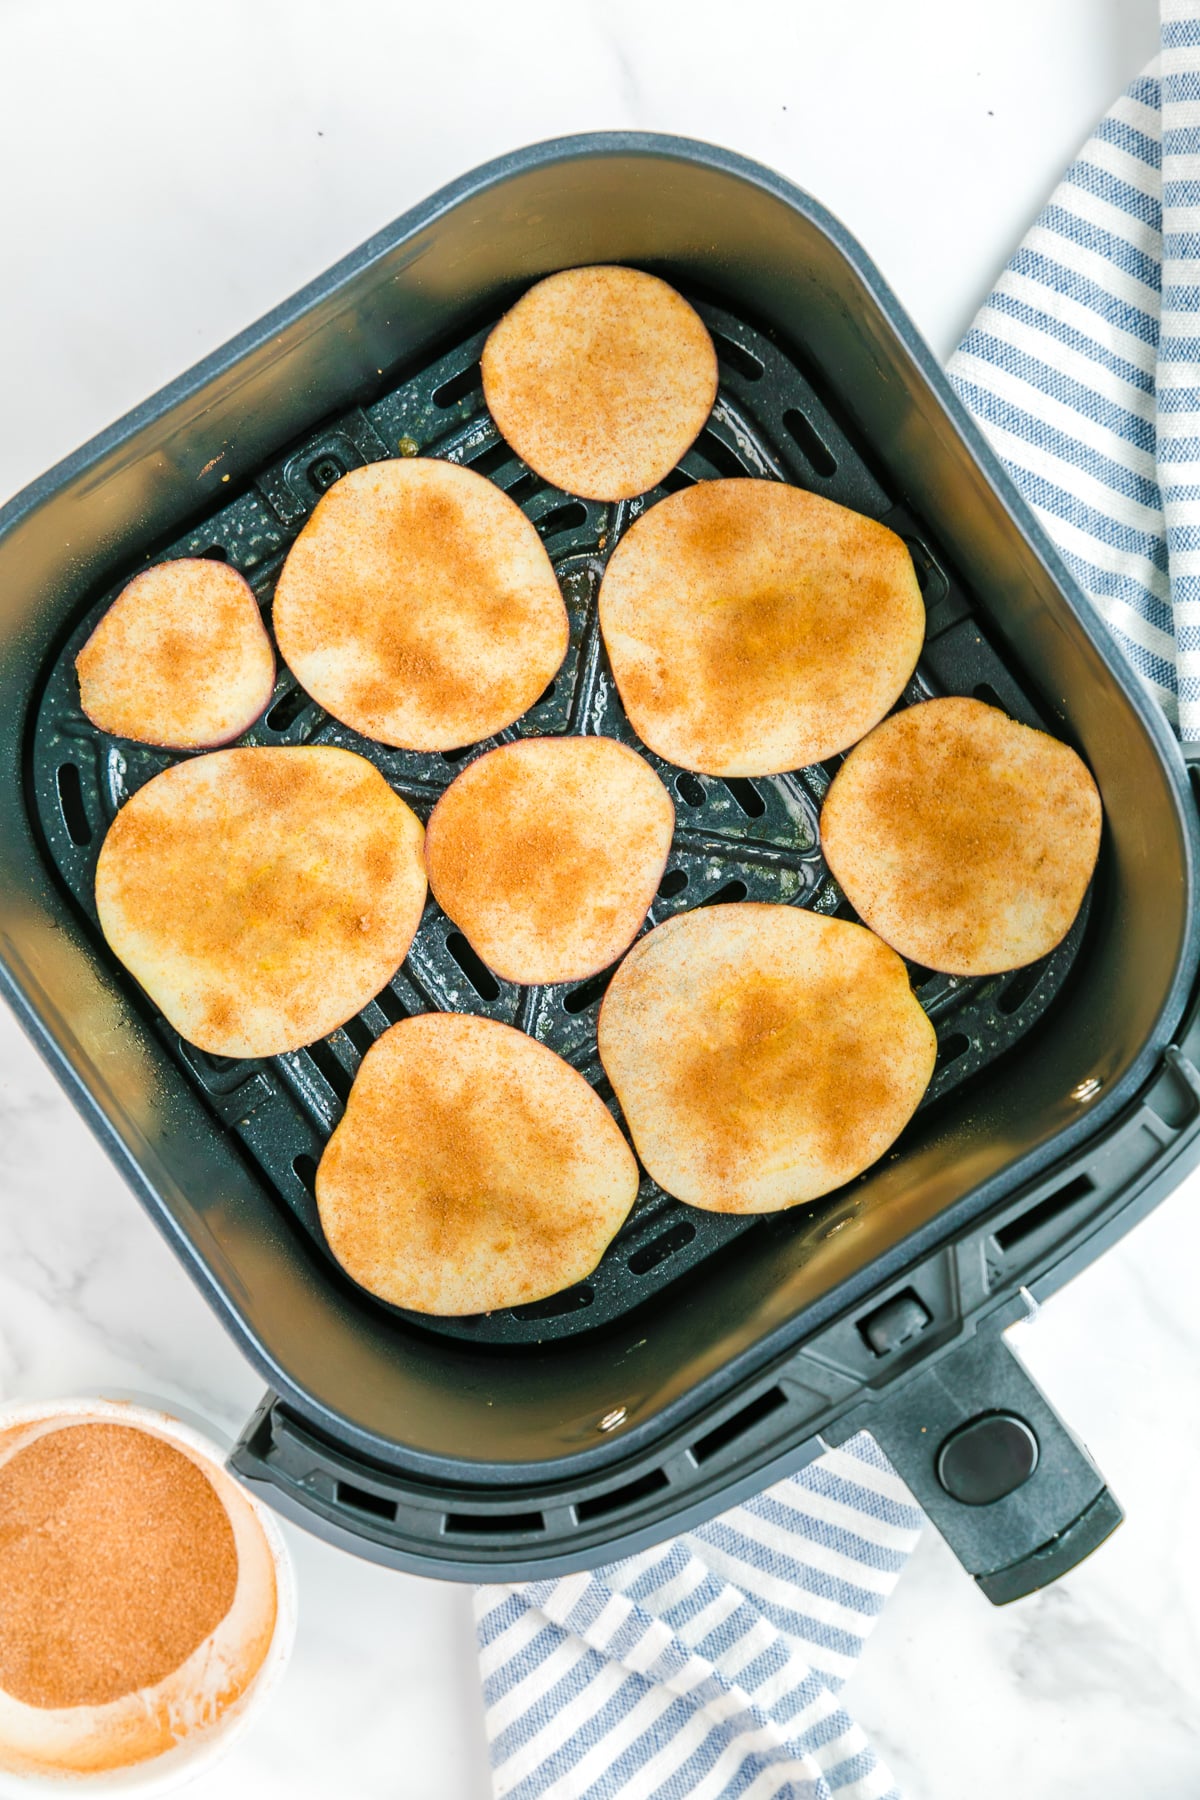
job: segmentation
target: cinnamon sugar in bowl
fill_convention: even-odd
[[[265,1701],[291,1648],[295,1605],[287,1556],[274,1520],[223,1470],[220,1449],[167,1414],[114,1402],[86,1400],[0,1407],[0,1797],[65,1788],[148,1795],[171,1790],[225,1751]]]

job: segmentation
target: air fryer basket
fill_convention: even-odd
[[[2,718],[0,877],[5,990],[189,1268],[272,1386],[233,1461],[278,1506],[365,1555],[455,1577],[512,1577],[595,1563],[696,1521],[867,1424],[993,1599],[1024,1593],[1085,1555],[1120,1518],[1098,1474],[1005,1347],[998,1330],[1138,1217],[1191,1163],[1200,1107],[1192,1012],[1179,1030],[1197,955],[1191,908],[1195,810],[1176,748],[861,251],[809,198],[761,168],[703,145],[618,133],[540,146],[478,171],[390,228],[284,308],[31,488],[0,515]],[[599,730],[628,736],[595,633],[594,594],[602,559],[639,507],[587,505],[541,485],[499,441],[478,392],[480,333],[522,286],[550,269],[589,260],[654,267],[696,298],[717,338],[723,388],[707,432],[665,486],[727,472],[779,475],[883,518],[911,542],[929,610],[929,642],[907,701],[938,691],[978,692],[1078,743],[1103,789],[1107,837],[1089,912],[1047,962],[1006,981],[956,983],[914,972],[940,1036],[934,1092],[893,1157],[823,1205],[763,1221],[726,1220],[681,1208],[647,1183],[630,1224],[591,1281],[548,1304],[470,1321],[423,1321],[381,1306],[344,1279],[322,1248],[311,1174],[363,1050],[391,1018],[430,1006],[465,1006],[530,1028],[604,1087],[593,1046],[600,983],[522,992],[494,982],[431,903],[407,965],[373,1006],[320,1046],[267,1064],[226,1065],[179,1043],[119,969],[96,933],[90,885],[99,836],[117,804],[168,759],[97,734],[79,714],[72,659],[96,614],[132,571],[160,554],[217,554],[244,569],[267,607],[282,555],[322,490],[350,466],[416,449],[469,462],[513,493],[544,535],[573,615],[569,662],[519,731]],[[727,785],[658,766],[674,788],[681,827],[654,915],[753,895],[835,910],[841,899],[820,860],[814,824],[829,770]],[[462,762],[390,752],[357,739],[306,702],[286,674],[252,742],[351,742],[424,813]]]
[[[904,529],[920,570],[928,613],[927,645],[905,701],[954,690],[985,695],[1031,725],[1045,721],[986,638],[953,579],[861,462],[786,355],[766,337],[713,306],[697,302],[721,352],[721,390],[709,425],[662,487],[628,505],[584,503],[546,485],[502,441],[484,406],[479,361],[486,332],[477,333],[370,404],[343,415],[260,474],[254,490],[224,504],[163,554],[216,557],[247,575],[270,621],[273,590],[286,551],[326,487],[353,465],[414,452],[460,461],[490,477],[524,508],[546,543],[568,604],[572,629],[568,656],[540,699],[515,726],[476,747],[442,754],[392,750],[345,727],[310,700],[284,666],[271,705],[244,742],[348,746],[373,761],[422,818],[472,755],[525,734],[606,733],[646,754],[674,795],[678,818],[669,864],[645,929],[682,910],[753,899],[853,915],[824,863],[819,844],[819,807],[837,761],[771,779],[721,781],[673,767],[644,749],[624,715],[600,636],[596,604],[603,567],[629,523],[666,492],[723,474],[787,477]],[[335,1270],[318,1218],[313,1183],[320,1154],[343,1109],[363,1054],[390,1022],[432,1009],[470,1011],[517,1026],[570,1061],[618,1111],[597,1054],[596,1017],[612,971],[558,987],[521,987],[495,978],[432,899],[405,963],[375,1001],[327,1038],[299,1052],[247,1063],[206,1055],[160,1024],[170,1051]],[[29,750],[29,783],[38,825],[62,882],[96,929],[95,868],[105,829],[131,792],[179,756],[100,733],[81,712],[74,659],[123,583],[127,570],[89,608],[59,649],[40,693]],[[621,1319],[761,1221],[685,1208],[644,1175],[635,1211],[593,1276],[536,1304],[460,1319],[400,1314],[416,1327],[485,1344],[538,1344]],[[934,1105],[1019,1042],[1061,992],[1081,946],[1089,910],[1087,901],[1065,941],[1040,962],[1006,976],[965,980],[914,969],[920,1000],[939,1031],[939,1063],[922,1105]]]

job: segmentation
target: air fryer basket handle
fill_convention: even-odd
[[[870,1433],[964,1566],[994,1604],[1004,1604],[1044,1586],[1080,1562],[1119,1526],[1124,1516],[1086,1450],[1067,1429],[998,1331],[984,1329],[909,1380],[876,1394],[823,1434],[826,1443],[841,1443],[862,1428]]]

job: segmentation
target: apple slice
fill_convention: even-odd
[[[974,698],[950,696],[911,706],[880,724],[847,757],[827,793],[821,816],[821,843],[829,867],[862,920],[904,956],[926,967],[961,976],[990,975],[1026,965],[1048,954],[1064,938],[1079,910],[1096,864],[1101,836],[1101,801],[1094,779],[1072,748]]]
[[[552,564],[535,528],[501,489],[479,474],[450,462],[418,458],[383,461],[350,472],[326,492],[289,553],[276,587],[273,616],[280,653],[306,691],[344,724],[386,744],[422,752],[467,746],[509,725],[535,703],[558,669],[568,648],[569,622]]]
[[[633,750],[604,737],[545,737],[501,746],[470,763],[443,794],[430,817],[425,848],[433,895],[487,965],[505,980],[524,983],[579,981],[607,967],[629,946],[641,925],[663,875],[674,829],[674,807],[665,787],[650,765]]]
[[[467,1315],[539,1300],[573,1285],[592,1271],[632,1208],[638,1189],[638,1165],[610,1112],[584,1078],[554,1052],[510,1026],[469,1015],[427,1014],[400,1022],[382,1034],[363,1059],[342,1121],[327,1145],[316,1176],[316,1201],[330,1250],[353,1280],[392,1305],[441,1316]]]
[[[182,1037],[209,1053],[237,1058],[272,1056],[313,1042],[349,1019],[387,983],[407,954],[427,897],[420,821],[371,763],[353,752],[329,747],[261,748],[243,746],[176,764],[140,788],[118,813],[100,849],[95,897],[102,931],[113,950]]]
[[[599,1052],[646,1169],[665,1190],[695,1208],[728,1213],[766,1213],[813,1200],[852,1179],[884,1154],[914,1112],[932,1076],[936,1053],[935,1032],[912,991],[903,961],[867,929],[782,904],[742,903],[699,909],[665,921],[633,947],[607,990],[598,1024]]]
[[[768,775],[805,766],[847,749],[889,712],[912,674],[924,640],[925,610],[909,551],[901,538],[880,523],[813,494],[770,480],[737,478],[706,481],[654,504],[622,537],[607,564],[598,599],[601,628],[622,702],[638,736],[658,755],[687,769],[722,776]]]
[[[182,558],[153,566],[134,577],[108,609],[76,658],[83,712],[102,730],[113,735],[179,750],[209,749],[226,743],[246,732],[268,705],[275,682],[275,657],[254,595],[245,578],[226,564],[205,558]]]
[[[528,290],[492,331],[481,355],[484,397],[501,434],[535,472],[562,489],[585,498],[612,501],[644,494],[668,474],[701,432],[717,397],[718,363],[712,340],[697,312],[668,283],[636,269],[605,265],[570,269],[547,277]]]

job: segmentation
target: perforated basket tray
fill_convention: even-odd
[[[1034,703],[988,641],[940,551],[875,479],[791,360],[769,338],[715,306],[696,301],[719,350],[721,387],[709,424],[662,487],[631,503],[587,503],[546,485],[501,440],[483,404],[479,366],[484,330],[363,407],[330,422],[259,474],[252,491],[213,512],[162,554],[218,557],[247,576],[269,620],[274,586],[287,549],[325,489],[351,468],[389,456],[420,453],[470,465],[516,500],[544,538],[570,612],[570,644],[563,666],[538,702],[514,727],[470,749],[438,754],[391,750],[346,728],[309,700],[283,665],[271,705],[245,743],[338,745],[368,756],[425,821],[438,795],[473,755],[523,734],[606,734],[637,747],[669,785],[678,813],[670,861],[644,929],[682,910],[749,899],[787,903],[853,918],[819,852],[819,807],[837,761],[770,778],[721,780],[682,771],[645,750],[624,716],[598,629],[596,600],[605,562],[628,524],[665,493],[719,476],[758,476],[804,486],[890,524],[910,545],[929,615],[925,651],[901,705],[946,692],[977,694],[1030,724],[1044,723]],[[612,969],[581,984],[523,988],[494,978],[431,897],[407,960],[387,989],[342,1028],[305,1050],[262,1061],[237,1063],[200,1052],[155,1018],[173,1054],[225,1126],[237,1135],[301,1226],[327,1255],[312,1186],[324,1142],[339,1119],[361,1057],[388,1023],[431,1009],[468,1011],[517,1026],[567,1058],[621,1116],[596,1051],[596,1018]],[[129,572],[98,596],[59,650],[43,686],[31,744],[32,787],[46,844],[75,901],[95,925],[94,865],[107,825],[129,795],[176,757],[100,733],[81,712],[73,659]],[[644,1172],[634,1212],[592,1277],[562,1293],[524,1307],[456,1320],[404,1314],[423,1329],[488,1343],[525,1344],[596,1328],[636,1308],[761,1220],[702,1212],[674,1202]],[[1086,905],[1065,941],[1048,957],[1007,977],[963,979],[912,969],[919,996],[938,1031],[938,1064],[923,1106],[933,1105],[1012,1047],[1046,1010],[1068,976],[1086,924]]]

